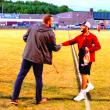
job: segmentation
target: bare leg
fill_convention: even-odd
[[[82,88],[83,90],[87,88],[88,80],[88,75],[84,74],[80,75],[82,76]]]

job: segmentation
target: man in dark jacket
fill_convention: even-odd
[[[47,101],[47,99],[46,98],[42,98],[42,86],[43,88],[42,80],[43,64],[52,64],[52,51],[56,51],[60,50],[61,46],[60,45],[56,45],[56,41],[54,32],[51,29],[52,24],[53,20],[53,17],[49,14],[47,14],[43,16],[43,22],[40,26],[34,25],[30,28],[29,28],[27,32],[23,37],[23,38],[26,43],[26,44],[23,55],[23,59],[20,71],[18,75],[15,83],[14,90],[12,97],[11,103],[17,105],[18,103],[18,99],[22,83],[24,79],[31,67],[32,65],[33,67],[34,74],[36,81],[36,102],[37,104],[42,103]]]

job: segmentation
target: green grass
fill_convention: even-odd
[[[0,30],[0,110],[72,110],[70,109],[77,110],[85,110],[85,105],[83,101],[79,102],[75,102],[71,99],[78,94],[78,88],[75,73],[72,56],[70,47],[63,47],[58,53],[54,52],[53,57],[53,62],[59,72],[57,74],[53,66],[47,65],[44,66],[43,79],[44,85],[43,92],[43,96],[48,98],[50,99],[48,103],[39,105],[35,105],[35,82],[33,72],[34,71],[30,70],[23,83],[20,95],[19,103],[20,103],[18,107],[10,104],[10,97],[12,93],[15,80],[19,71],[22,59],[22,55],[25,44],[22,40],[22,35],[27,31],[25,30]],[[102,31],[99,33],[96,31],[91,31],[96,34],[101,42],[102,48],[96,55],[96,61],[97,62],[93,63],[91,75],[91,80],[95,86],[95,90],[94,90],[90,92],[91,96],[91,104],[92,110],[110,110],[109,103],[110,105],[110,79],[109,81],[110,73],[110,68],[109,70],[110,65],[109,60],[110,62],[110,55],[109,57],[110,49],[109,43],[110,39],[110,35],[109,31]],[[55,31],[57,38],[57,43],[64,42],[62,41],[68,40],[68,35],[67,31]],[[70,31],[71,36],[76,36],[81,31]]]

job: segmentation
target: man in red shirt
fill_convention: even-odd
[[[82,82],[81,90],[77,97],[74,98],[75,101],[79,101],[85,99],[86,93],[89,92],[89,91],[94,89],[94,86],[91,84],[88,76],[90,76],[90,71],[92,63],[93,62],[95,61],[95,51],[99,50],[101,47],[99,42],[96,36],[93,34],[89,32],[90,24],[89,22],[85,22],[81,24],[80,23],[81,31],[82,33],[76,37],[71,40],[61,43],[62,46],[67,46],[72,45],[77,43],[78,44],[79,54],[79,70],[81,74]]]
[[[98,24],[97,29],[99,33],[100,31],[100,24]]]

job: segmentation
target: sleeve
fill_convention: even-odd
[[[73,39],[66,41],[60,44],[62,44],[62,46],[67,46],[72,45],[76,43],[77,43],[78,37],[80,36],[78,36]]]
[[[29,35],[31,28],[29,28],[25,34],[23,35],[23,39],[26,43],[27,41],[27,39]]]
[[[101,46],[96,36],[94,36],[93,39],[93,43],[92,48],[89,48],[90,53],[91,52],[94,52],[102,48],[101,47]]]
[[[61,46],[56,44],[56,40],[54,32],[50,32],[49,41],[49,47],[50,47],[52,51],[59,51],[61,47]]]

